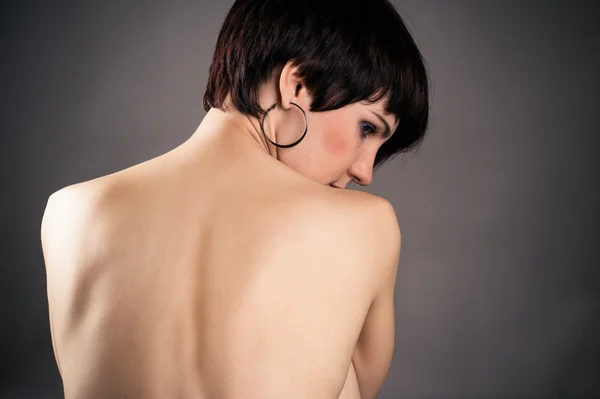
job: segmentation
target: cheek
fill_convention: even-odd
[[[329,154],[336,157],[341,157],[347,153],[351,145],[349,138],[344,134],[342,132],[335,129],[331,129],[326,127],[324,134],[324,145],[327,152]]]

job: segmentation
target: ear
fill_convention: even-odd
[[[279,93],[281,100],[281,105],[285,110],[290,109],[291,105],[290,102],[296,103],[304,107],[310,105],[310,99],[303,80],[299,74],[299,68],[294,62],[294,60],[289,60],[282,69],[279,80]]]

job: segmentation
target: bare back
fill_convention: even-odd
[[[57,198],[52,215],[47,217],[44,252],[48,276],[48,293],[53,340],[67,399],[91,396],[98,398],[338,398],[360,398],[352,356],[380,277],[377,266],[369,263],[349,232],[364,228],[375,197],[365,193],[332,189],[303,181],[279,169],[271,172],[269,161],[244,168],[231,167],[228,173],[211,179],[198,172],[188,173],[189,165],[163,156],[117,173],[70,187]],[[216,166],[205,163],[204,170]]]

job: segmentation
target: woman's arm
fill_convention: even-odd
[[[389,204],[389,208],[385,213],[382,222],[381,235],[386,238],[380,241],[382,248],[374,252],[378,254],[376,262],[383,267],[383,271],[380,289],[377,293],[370,307],[352,358],[356,371],[360,392],[362,399],[372,399],[376,398],[387,376],[393,358],[395,338],[394,291],[401,244],[401,235],[395,213]]]

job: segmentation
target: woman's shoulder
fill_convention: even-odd
[[[360,245],[367,250],[377,250],[376,246],[387,241],[380,235],[395,236],[399,227],[397,218],[392,204],[385,198],[363,191],[339,189],[326,186],[321,186],[316,189],[308,190],[305,195],[299,196],[294,200],[294,205],[283,207],[294,222],[287,225],[294,229],[301,229],[317,237],[338,237],[344,243],[354,245]],[[369,243],[376,247],[370,247]]]

